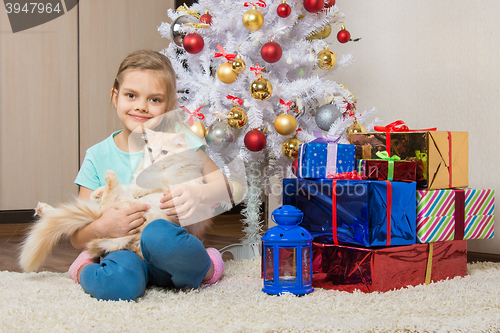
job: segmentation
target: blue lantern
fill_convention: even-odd
[[[285,205],[273,211],[272,216],[272,220],[278,225],[271,228],[263,235],[262,240],[263,249],[262,258],[262,263],[264,283],[264,288],[261,290],[269,294],[277,295],[285,293],[291,293],[297,295],[303,295],[313,291],[312,282],[312,267],[311,263],[312,253],[312,236],[304,227],[297,226],[302,222],[303,214],[298,208],[289,205]]]

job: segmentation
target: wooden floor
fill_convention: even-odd
[[[18,256],[20,252],[20,248],[25,232],[27,224],[4,224],[0,226],[0,271],[8,271],[21,272],[18,262]],[[244,236],[241,220],[244,217],[236,213],[235,215],[220,215],[214,218],[214,226],[206,237],[203,244],[207,247],[213,247],[217,249],[221,249],[226,246],[239,243]],[[66,272],[73,261],[81,251],[74,249],[68,241],[64,241],[57,246],[48,260],[38,271]],[[231,253],[226,252],[223,256],[224,260],[232,259]]]
[[[213,247],[217,249],[221,249],[226,246],[239,243],[244,236],[241,220],[244,216],[237,214],[228,214],[215,217],[213,229],[206,236],[204,243],[206,247]],[[2,224],[0,227],[0,271],[8,270],[9,271],[21,272],[17,259],[20,252],[20,246],[24,236],[27,224]],[[44,265],[38,271],[66,272],[73,261],[80,252],[72,247],[68,240],[58,245],[54,250],[51,256]],[[500,262],[500,255],[468,252],[468,262],[485,261]],[[223,256],[224,260],[232,259],[231,253],[226,252]]]

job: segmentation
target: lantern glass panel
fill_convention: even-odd
[[[265,259],[264,274],[264,278],[265,282],[274,282],[274,271],[273,252],[274,252],[272,247],[268,247],[266,246],[264,247],[265,251]]]
[[[279,284],[297,284],[297,257],[296,248],[279,248]]]
[[[311,261],[311,247],[303,247],[302,250],[302,274],[303,284],[308,284],[312,283],[311,278],[311,266],[310,268]]]

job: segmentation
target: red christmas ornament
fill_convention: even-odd
[[[263,59],[264,60],[269,63],[273,63],[278,61],[281,59],[282,55],[282,49],[280,45],[277,43],[272,41],[263,45],[262,49],[261,50],[261,55]]]
[[[245,135],[244,139],[244,143],[247,148],[251,151],[255,151],[254,152],[262,150],[265,147],[266,143],[266,138],[263,132],[257,129],[255,129],[250,131]]]
[[[320,11],[324,8],[324,0],[304,0],[303,5],[305,9],[309,12],[314,13],[316,13]]]
[[[341,43],[347,43],[350,39],[350,35],[349,31],[346,30],[344,26],[343,25],[341,29],[338,33],[337,36],[338,41]]]
[[[187,52],[191,54],[196,54],[202,51],[202,50],[204,46],[204,41],[202,37],[199,34],[195,33],[190,33],[192,34],[187,34],[184,38],[183,42],[183,46],[186,51]]]
[[[278,16],[284,18],[288,17],[291,13],[291,7],[286,3],[284,2],[277,7],[277,12]]]
[[[298,166],[299,158],[296,158],[292,163],[292,164],[291,168],[294,175],[297,176],[298,170]]]
[[[212,16],[210,14],[206,13],[204,14],[200,17],[199,22],[202,23],[210,25],[212,24]]]
[[[336,1],[334,0],[324,0],[324,8],[329,8],[334,6]]]

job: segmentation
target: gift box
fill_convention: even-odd
[[[359,160],[358,169],[360,174],[363,179],[374,180],[404,181],[416,181],[416,161],[403,161],[396,155],[389,157],[387,152],[377,152],[377,156],[380,159],[375,159]]]
[[[323,138],[321,132],[314,132],[317,138],[311,142],[299,145],[299,156],[297,176],[301,178],[324,179],[339,173],[351,172],[355,170],[355,146],[348,144],[339,144],[331,137]]]
[[[350,144],[362,146],[357,151],[356,159],[375,159],[377,151],[383,150],[388,151],[390,156],[397,155],[404,160],[415,160],[417,164],[417,188],[424,189],[436,189],[468,187],[468,132],[453,132],[428,130],[416,131],[405,131],[401,132],[398,130],[407,130],[406,126],[395,127],[394,123],[384,127],[374,127],[381,132],[358,133],[349,135]],[[403,122],[397,122],[400,126]]]
[[[494,214],[495,204],[494,199],[495,191],[491,189],[468,189],[426,190],[417,190],[417,240],[421,243],[428,243],[438,241],[443,241],[469,239],[486,239],[493,238],[494,234]]]
[[[441,242],[374,249],[366,249],[325,243],[321,237],[313,241],[313,279],[312,283],[315,288],[333,289],[351,292],[357,290],[368,293],[376,291],[383,292],[408,286],[415,286],[452,278],[458,276],[465,276],[467,272],[467,249],[465,240],[461,240],[446,242]]]
[[[305,214],[301,225],[315,237],[321,235],[328,235],[332,237],[334,243],[349,244],[366,247],[407,245],[416,243],[416,190],[415,183],[379,181],[328,179],[315,180],[301,179],[283,179],[283,204],[296,206]]]

